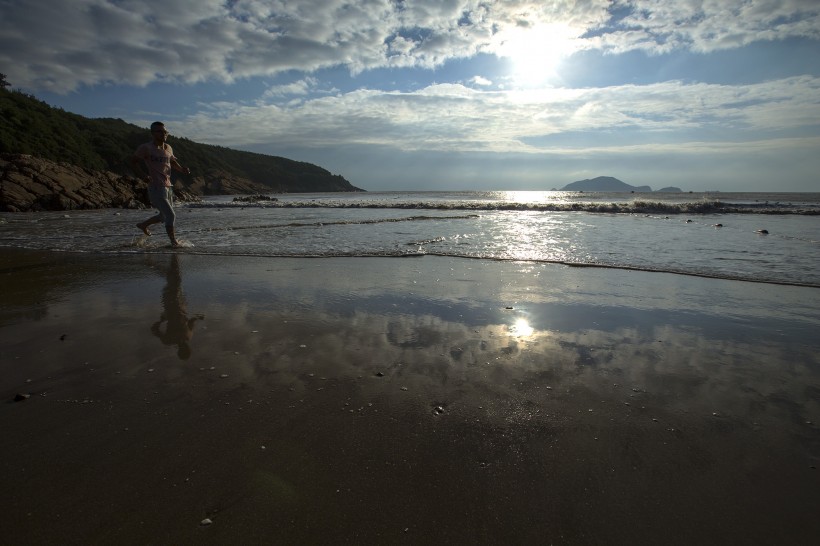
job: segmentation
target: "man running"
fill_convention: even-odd
[[[152,225],[163,222],[172,246],[177,247],[181,246],[175,235],[175,215],[173,207],[173,187],[171,181],[171,169],[186,174],[190,174],[190,169],[181,167],[173,153],[173,149],[166,143],[168,132],[162,122],[155,122],[150,125],[152,141],[139,146],[132,157],[131,161],[134,172],[148,181],[148,192],[150,203],[158,210],[158,214],[135,225],[147,235],[152,235],[148,228]],[[142,164],[147,168],[147,174],[143,174]]]

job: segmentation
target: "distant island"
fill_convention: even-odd
[[[654,192],[650,186],[633,186],[613,177],[607,176],[600,176],[595,178],[578,181],[568,184],[559,190],[562,191],[587,191],[610,192]],[[657,190],[657,192],[683,192],[680,188],[670,186]]]

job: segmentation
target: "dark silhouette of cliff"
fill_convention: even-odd
[[[0,154],[22,154],[97,172],[107,172],[125,176],[133,175],[129,161],[137,146],[151,139],[148,130],[118,119],[104,118],[92,119],[54,108],[30,95],[0,87]],[[198,143],[190,140],[171,136],[169,142],[182,163],[191,168],[192,175],[175,179],[175,186],[197,195],[218,194],[242,194],[266,192],[340,192],[361,191],[340,175],[335,175],[316,165],[275,156],[271,156]]]

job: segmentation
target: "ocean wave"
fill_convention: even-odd
[[[820,283],[798,281],[708,270],[700,271],[670,267],[653,267],[622,264],[548,259],[530,259],[514,257],[484,256],[446,252],[431,252],[420,247],[416,250],[400,249],[365,252],[357,251],[326,251],[313,253],[229,252],[220,252],[212,249],[200,250],[195,248],[175,249],[167,247],[154,248],[152,253],[165,254],[189,254],[207,256],[242,257],[296,259],[361,258],[422,258],[426,256],[483,261],[551,264],[570,267],[620,270],[679,275],[704,278],[810,288],[820,288]],[[111,249],[106,253],[132,253],[128,249]]]
[[[259,230],[300,227],[319,227],[336,226],[359,225],[370,225],[388,223],[427,221],[474,219],[479,216],[472,214],[470,215],[430,216],[416,215],[407,217],[391,218],[336,220],[305,222],[295,221],[291,222],[271,223],[267,223],[247,225],[237,225],[205,228],[193,231],[202,232],[235,231],[250,230]]]
[[[443,251],[430,249],[428,245],[440,242],[445,238],[439,237],[407,243],[402,247],[367,250],[361,249],[342,250],[334,249],[299,249],[271,251],[259,248],[245,251],[235,247],[229,250],[214,248],[201,248],[189,243],[182,248],[172,248],[164,239],[135,236],[129,241],[109,243],[103,246],[79,245],[69,237],[56,237],[33,239],[0,238],[0,247],[23,248],[56,252],[114,254],[185,254],[226,257],[286,258],[294,259],[303,258],[313,259],[342,258],[409,258],[431,256],[469,260],[552,264],[570,267],[577,267],[652,272],[725,280],[815,288],[820,289],[820,283],[774,276],[770,277],[764,272],[745,273],[736,271],[732,272],[711,268],[682,267],[673,265],[641,265],[595,261],[506,256],[488,253],[466,253],[453,249]],[[232,227],[225,230],[242,228]],[[85,240],[93,240],[90,236]]]
[[[399,201],[395,202],[376,200],[317,200],[304,201],[284,201],[248,203],[243,202],[219,203],[208,202],[187,204],[187,208],[266,208],[299,209],[319,208],[328,209],[382,209],[456,211],[503,211],[526,212],[578,212],[620,214],[653,214],[670,215],[691,214],[695,215],[718,214],[816,215],[820,215],[820,207],[816,204],[782,203],[733,203],[716,200],[703,200],[681,203],[641,200],[620,203],[570,202],[534,203],[485,201]]]

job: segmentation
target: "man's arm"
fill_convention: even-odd
[[[132,169],[136,176],[141,179],[148,180],[150,179],[150,175],[143,170],[144,163],[144,159],[139,156],[135,154],[131,156],[131,163]]]
[[[171,158],[171,165],[173,169],[185,174],[190,174],[190,169],[186,167],[182,167],[175,158]]]

